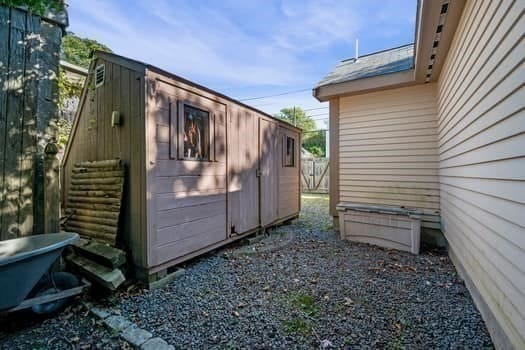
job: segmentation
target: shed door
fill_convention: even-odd
[[[280,154],[278,146],[279,137],[278,136],[278,127],[277,123],[261,118],[259,126],[259,140],[260,172],[260,219],[263,226],[270,224],[278,219],[278,208],[279,166]]]
[[[258,144],[258,116],[244,110],[237,110],[233,109],[230,114],[228,137],[228,152],[229,156],[228,160],[229,178],[228,197],[230,228],[230,233],[244,233],[257,228],[259,225],[259,180],[257,173],[259,167]]]

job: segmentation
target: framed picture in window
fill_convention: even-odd
[[[178,113],[178,158],[182,160],[207,161],[214,161],[214,148],[212,144],[214,132],[214,117],[211,111],[201,107],[185,102],[179,102]]]

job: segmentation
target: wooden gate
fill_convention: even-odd
[[[62,34],[67,22],[65,14],[53,14],[53,19],[37,16],[23,9],[0,6],[0,172],[0,241],[58,229],[58,203],[54,204],[50,200],[57,200],[58,193],[46,193],[45,183],[50,188],[58,189],[58,165],[55,158],[57,149],[51,142],[56,129],[54,119],[58,114],[56,100],[59,53]],[[48,162],[51,168],[44,168]]]
[[[329,158],[302,158],[301,163],[301,188],[302,192],[307,192],[328,193],[329,185]]]

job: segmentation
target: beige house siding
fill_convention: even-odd
[[[421,209],[424,213],[422,227],[439,229],[439,193],[436,100],[436,84],[428,84],[422,86],[408,87],[340,98],[339,109],[339,201],[344,202],[351,202],[367,204],[401,206]]]
[[[523,1],[496,1],[478,2],[470,1],[466,6],[438,84],[440,191],[443,229],[456,264],[471,282],[469,286],[474,296],[479,294],[484,301],[477,300],[478,306],[486,319],[496,319],[506,337],[497,337],[498,330],[490,329],[496,344],[503,348],[510,347],[509,341],[516,348],[525,348],[525,116],[524,108],[525,92],[523,85],[525,74],[524,60],[525,44],[523,38],[525,23],[523,15],[525,5]]]

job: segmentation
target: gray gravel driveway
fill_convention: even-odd
[[[478,311],[446,253],[426,250],[419,256],[340,240],[330,228],[327,196],[304,195],[301,217],[290,225],[279,227],[277,233],[292,232],[295,238],[291,244],[278,251],[246,255],[234,253],[240,248],[234,245],[188,263],[185,274],[164,288],[151,291],[140,289],[100,301],[179,349],[303,349],[334,348],[357,349],[492,349],[493,345]],[[73,315],[78,324],[71,323],[66,331],[75,333],[81,340],[70,344],[75,349],[85,336],[95,345],[104,348],[124,346],[121,342],[97,327],[89,315]],[[46,336],[51,337],[62,321],[58,318],[21,331],[4,334],[0,331],[1,348],[16,348],[24,338],[36,333],[44,348],[53,347],[53,342],[46,347]]]

